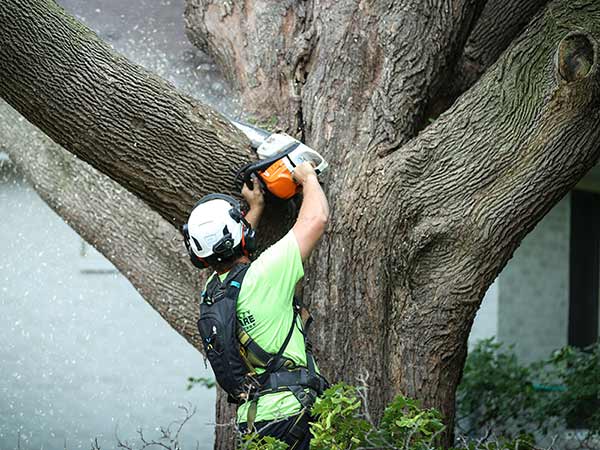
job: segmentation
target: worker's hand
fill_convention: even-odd
[[[313,164],[310,162],[304,162],[296,167],[292,173],[293,180],[298,184],[302,185],[312,176],[317,177]]]
[[[258,179],[254,174],[252,177],[253,189],[248,188],[245,182],[242,188],[242,195],[248,204],[251,210],[254,209],[262,209],[264,206],[264,196]]]

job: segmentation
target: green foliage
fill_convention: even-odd
[[[418,401],[398,395],[386,409],[380,425],[380,433],[384,436],[384,440],[399,445],[408,443],[412,449],[425,448],[422,444],[426,442],[428,447],[436,436],[440,434],[446,428],[443,424],[441,415],[436,409],[421,409]]]
[[[457,392],[459,426],[468,422],[468,433],[489,431],[511,437],[530,432],[540,432],[544,434],[556,434],[561,427],[588,428],[588,436],[600,435],[600,350],[600,343],[583,350],[567,347],[556,352],[547,360],[528,365],[520,364],[512,347],[506,347],[489,339],[480,342],[467,358],[462,381]]]
[[[462,382],[457,393],[459,426],[468,423],[467,435],[473,436],[491,431],[505,437],[498,440],[465,441],[453,450],[531,450],[535,448],[534,432],[549,433],[556,432],[559,426],[584,427],[589,430],[588,437],[600,436],[600,343],[582,351],[569,347],[556,352],[547,360],[528,365],[520,364],[513,349],[489,339],[480,342],[467,358]],[[316,402],[312,410],[314,420],[311,424],[311,450],[366,450],[370,449],[389,450],[440,450],[436,440],[444,428],[440,413],[433,409],[423,409],[416,400],[399,395],[388,405],[380,422],[376,424],[368,414],[368,388],[339,383],[329,388]],[[246,450],[285,450],[288,445],[273,438],[249,434],[240,437],[239,448]],[[213,388],[215,381],[205,378],[189,378],[188,390],[197,384]]]
[[[493,342],[493,338],[479,341],[474,350],[470,352],[465,364],[462,381],[457,391],[458,413],[459,418],[470,417],[470,427],[469,432],[486,428],[492,428],[500,434],[508,433],[510,429],[515,428],[513,434],[517,434],[527,431],[521,426],[533,420],[531,409],[535,406],[538,395],[531,382],[533,375],[532,367],[521,366],[511,346],[506,351],[502,344]],[[519,420],[512,420],[518,416]]]
[[[586,428],[591,432],[600,436],[600,342],[583,350],[567,347],[554,353],[545,365],[546,371],[543,376],[547,383],[552,383],[558,380],[566,388],[558,391],[545,399],[543,406],[549,416],[563,417],[573,428]]]
[[[255,433],[241,435],[238,444],[237,448],[240,450],[285,450],[289,447],[286,443],[282,442],[277,439],[270,437],[262,437]]]
[[[378,426],[372,421],[367,409],[368,398],[366,387],[355,387],[341,382],[329,388],[316,402],[312,410],[314,420],[311,424],[311,450],[442,450],[437,444],[437,437],[445,430],[441,415],[437,410],[421,408],[418,401],[399,395],[385,409],[383,417]],[[533,439],[528,436],[520,436],[513,440],[467,442],[450,450],[533,450]],[[245,450],[283,450],[288,448],[287,444],[269,437],[262,438],[256,434],[240,435],[238,448]]]
[[[196,378],[192,377],[188,377],[188,383],[187,390],[190,390],[197,385],[199,385],[209,389],[214,387],[217,385],[216,384],[215,380],[209,378],[203,377]]]
[[[372,427],[367,420],[361,417],[360,411],[361,407],[361,401],[358,397],[358,388],[342,383],[338,383],[326,390],[322,397],[318,398],[313,407],[312,412],[315,422],[311,424],[311,432],[313,436],[311,443],[311,449],[318,450],[351,450],[364,446],[368,436],[372,431]]]
[[[379,424],[374,423],[367,410],[368,399],[366,387],[355,387],[342,383],[338,383],[327,390],[317,401],[313,407],[312,414],[316,421],[311,424],[311,432],[313,436],[311,443],[311,450],[398,450],[441,450],[436,440],[445,429],[441,415],[437,410],[422,408],[418,401],[399,395],[388,405]],[[465,442],[463,446],[453,450],[533,450],[533,439],[527,436],[519,436],[517,439],[485,442]]]

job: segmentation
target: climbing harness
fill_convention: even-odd
[[[292,324],[283,343],[277,353],[273,354],[266,351],[254,341],[238,318],[236,311],[237,301],[244,277],[250,264],[239,264],[232,268],[222,282],[216,273],[206,286],[206,290],[201,295],[199,329],[205,351],[218,383],[228,394],[228,401],[237,404],[251,402],[248,411],[248,429],[252,430],[256,415],[258,398],[262,395],[290,390],[305,410],[309,410],[317,397],[329,386],[327,380],[317,372],[311,346],[306,337],[312,320],[309,314],[294,297]],[[306,367],[298,365],[293,361],[283,355],[297,325],[304,336],[306,352]],[[298,326],[298,318],[302,322],[302,326]],[[257,368],[263,369],[262,373],[257,372]]]

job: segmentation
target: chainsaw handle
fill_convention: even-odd
[[[281,152],[263,160],[260,160],[254,163],[250,163],[245,166],[239,170],[238,174],[236,175],[236,179],[242,177],[244,183],[250,188],[252,188],[252,184],[251,177],[252,174],[267,168],[275,162],[284,157],[288,155],[300,145],[300,142],[295,142],[290,145]]]
[[[254,172],[246,172],[244,175],[244,182],[249,189],[252,190],[253,190],[254,186],[252,179],[252,174],[253,176]]]

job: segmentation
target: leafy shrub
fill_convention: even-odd
[[[467,358],[463,378],[457,393],[457,414],[459,427],[467,425],[460,450],[525,450],[535,448],[533,434],[557,433],[564,424],[589,429],[582,442],[587,446],[595,436],[600,438],[600,343],[582,351],[569,347],[556,352],[547,360],[528,365],[520,364],[513,349],[489,339],[480,342]],[[437,450],[436,438],[445,430],[440,413],[433,409],[422,409],[417,401],[399,395],[388,405],[379,424],[373,421],[368,412],[368,392],[365,386],[355,387],[341,382],[329,388],[311,409],[314,421],[311,425],[311,450],[365,450],[372,449]],[[241,437],[239,447],[245,450],[285,450],[287,445],[273,438],[264,438],[250,434]],[[199,384],[210,387],[215,381],[204,379],[190,379],[190,387]],[[496,436],[505,436],[498,440],[476,439],[491,432]]]
[[[313,436],[310,450],[441,450],[435,440],[444,430],[441,414],[433,409],[422,409],[417,401],[398,395],[386,408],[382,419],[377,426],[368,413],[367,388],[348,385],[344,383],[339,383],[329,388],[313,407],[312,414],[315,420],[311,424],[311,432]],[[459,450],[528,450],[533,448],[529,439],[519,438],[515,440],[465,443]],[[246,450],[284,450],[288,446],[270,437],[268,441],[255,435],[243,436],[240,448]]]
[[[527,424],[531,423],[536,415],[534,411],[539,396],[532,385],[535,370],[529,366],[524,366],[519,363],[512,347],[504,349],[502,344],[487,339],[479,342],[469,354],[465,364],[462,381],[457,391],[457,415],[459,426],[467,425],[466,433],[471,434],[479,430],[492,429],[499,434],[517,435],[527,431]]]
[[[286,450],[289,446],[285,443],[274,438],[266,436],[267,437],[262,437],[254,433],[255,434],[245,434],[240,436],[237,448],[240,450]]]
[[[555,352],[545,365],[546,371],[543,375],[547,384],[559,380],[565,388],[558,390],[556,394],[548,397],[543,404],[543,409],[547,416],[554,416],[562,418],[573,428],[586,428],[592,433],[600,436],[600,343],[582,350],[571,347],[566,347],[559,351]]]
[[[482,433],[489,431],[511,437],[526,433],[558,434],[565,426],[588,429],[587,437],[600,436],[600,343],[583,350],[567,347],[555,352],[549,359],[527,365],[520,364],[512,347],[506,347],[490,339],[479,341],[474,350],[470,352],[465,365],[462,381],[457,392],[458,426],[466,426],[467,434]]]
[[[318,398],[312,410],[313,417],[317,420],[310,425],[313,436],[310,447],[316,450],[353,450],[363,445],[372,430],[371,424],[360,415],[361,401],[358,397],[358,388],[342,383],[338,383],[327,389],[322,397]]]
[[[421,409],[417,401],[398,395],[385,410],[383,418],[377,427],[366,409],[367,397],[366,387],[355,387],[342,383],[338,383],[327,390],[322,397],[317,400],[312,411],[315,420],[311,427],[312,434],[311,449],[316,450],[390,449],[403,448],[417,450],[434,448],[435,437],[444,430],[440,413],[435,410]]]

